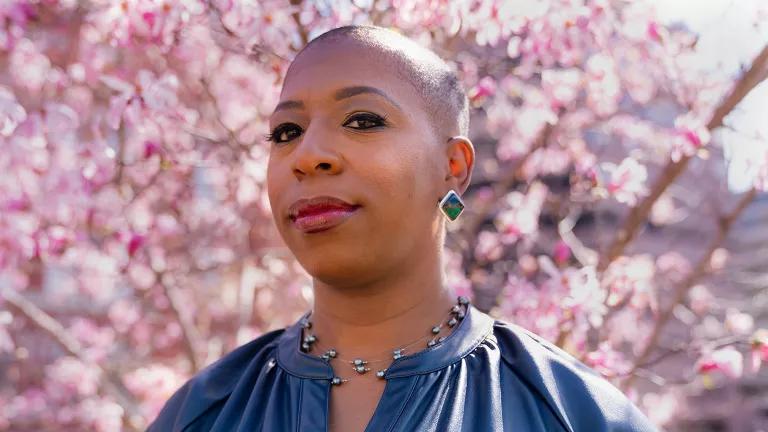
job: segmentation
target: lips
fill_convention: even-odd
[[[288,214],[290,219],[296,228],[306,233],[312,233],[326,230],[336,226],[343,222],[357,210],[360,206],[356,205],[335,197],[327,196],[319,196],[307,199],[301,199],[293,203],[289,208]]]

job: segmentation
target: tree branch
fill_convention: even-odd
[[[672,316],[676,305],[683,302],[690,289],[702,277],[707,273],[713,255],[726,238],[736,220],[756,197],[757,191],[754,187],[742,197],[736,206],[731,212],[720,219],[718,226],[718,232],[716,236],[710,243],[706,251],[691,271],[676,287],[671,303],[659,314],[649,337],[635,361],[629,376],[622,386],[626,390],[631,384],[636,376],[631,374],[647,361],[648,357],[657,345],[661,332]]]
[[[177,289],[163,281],[163,273],[155,271],[156,277],[170,303],[170,309],[177,321],[181,327],[184,347],[188,359],[190,362],[194,374],[201,369],[201,364],[198,353],[198,349],[201,344],[201,339],[196,327],[191,317],[182,310],[182,300]]]
[[[603,271],[617,258],[623,254],[627,246],[636,236],[642,224],[646,221],[653,206],[662,194],[685,170],[692,157],[684,155],[678,162],[670,161],[651,188],[649,194],[636,206],[630,210],[623,225],[618,231],[613,241],[601,258],[598,267],[598,271]],[[745,98],[750,91],[766,78],[768,71],[768,44],[753,61],[749,69],[745,72],[729,94],[713,112],[712,116],[706,128],[711,131],[721,126],[725,117]]]
[[[141,423],[142,416],[136,400],[122,382],[118,374],[88,359],[83,352],[80,344],[58,321],[27,299],[10,289],[6,288],[0,291],[0,296],[38,327],[50,336],[60,345],[64,348],[65,352],[81,361],[88,366],[99,370],[105,379],[100,379],[99,383],[112,395],[124,410],[123,421],[130,430],[140,431],[146,426]]]

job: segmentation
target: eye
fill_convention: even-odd
[[[289,123],[278,125],[270,134],[265,135],[265,139],[272,142],[277,143],[275,144],[289,141],[296,137],[301,132],[301,128],[295,124]]]
[[[351,116],[348,121],[343,124],[346,125],[355,125],[354,129],[369,129],[374,127],[386,125],[386,118],[379,116],[375,114],[367,113],[362,113]]]

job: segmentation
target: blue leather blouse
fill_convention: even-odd
[[[533,333],[513,324],[495,319],[470,304],[466,316],[441,344],[395,360],[386,371],[384,392],[364,432],[427,431],[601,432],[605,431],[648,432],[657,430],[617,388],[564,351]],[[203,370],[181,387],[168,401],[148,431],[153,432],[207,431],[232,432],[326,431],[333,369],[322,358],[300,351],[301,321],[308,312],[288,328],[271,331],[238,348]]]

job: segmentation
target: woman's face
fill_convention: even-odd
[[[447,180],[448,160],[443,143],[447,137],[435,137],[415,91],[409,84],[400,80],[374,57],[350,42],[344,41],[330,45],[322,44],[302,53],[294,62],[284,84],[279,103],[269,122],[269,127],[276,142],[271,143],[267,177],[269,199],[276,225],[283,239],[305,269],[316,279],[335,286],[352,285],[379,278],[429,254],[434,255],[435,245],[442,247],[443,223],[437,202],[445,192],[456,185]],[[328,195],[360,206],[338,225],[323,231],[309,233],[300,229],[289,217],[289,208],[296,200]]]

